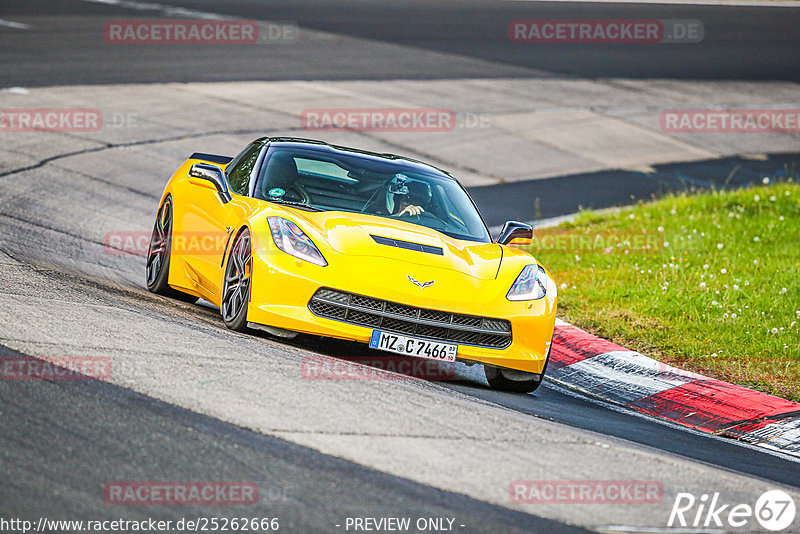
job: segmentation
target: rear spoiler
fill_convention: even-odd
[[[196,159],[213,163],[220,164],[228,164],[233,158],[231,157],[211,154],[203,153],[193,153],[189,159]]]

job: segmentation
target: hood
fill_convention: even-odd
[[[481,280],[492,280],[496,278],[502,259],[519,254],[531,257],[521,251],[491,243],[479,243],[451,238],[435,230],[419,225],[366,214],[335,212],[308,212],[292,211],[298,215],[297,222],[325,240],[317,245],[326,245],[338,252],[350,256],[389,258],[413,264],[448,269]]]

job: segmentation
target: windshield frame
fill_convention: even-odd
[[[278,142],[266,141],[257,163],[255,175],[251,180],[249,196],[255,199],[277,205],[281,205],[311,211],[336,211],[344,213],[357,213],[417,225],[427,229],[436,231],[455,239],[481,243],[494,243],[493,239],[484,218],[475,202],[461,183],[447,172],[423,162],[395,155],[376,153],[332,145],[318,141],[304,142],[305,140],[282,139]],[[295,153],[294,157],[304,154],[321,156],[319,161],[337,160],[337,156],[351,159],[371,161],[375,164],[397,165],[400,169],[414,172],[432,180],[429,185],[434,185],[436,180],[458,189],[468,202],[462,203],[461,209],[471,209],[473,217],[477,218],[472,229],[480,229],[483,235],[473,235],[454,232],[433,227],[412,219],[344,208],[313,204],[307,204],[268,198],[256,195],[265,177],[266,166],[269,162],[272,150],[287,150]],[[441,220],[446,225],[450,225],[448,221]],[[335,180],[335,178],[321,177],[325,179]]]

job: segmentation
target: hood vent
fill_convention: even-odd
[[[443,248],[427,245],[401,240],[378,236],[370,234],[370,237],[378,244],[396,247],[404,249],[422,252],[437,255],[443,255]]]

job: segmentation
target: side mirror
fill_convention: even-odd
[[[529,245],[533,237],[533,230],[531,226],[522,222],[512,221],[508,221],[504,225],[499,235],[496,240],[496,243],[504,245],[508,245],[515,240],[527,240]]]
[[[232,198],[227,186],[226,180],[223,172],[218,166],[204,163],[196,163],[190,168],[189,176],[211,182],[216,189],[223,203],[229,202]]]

